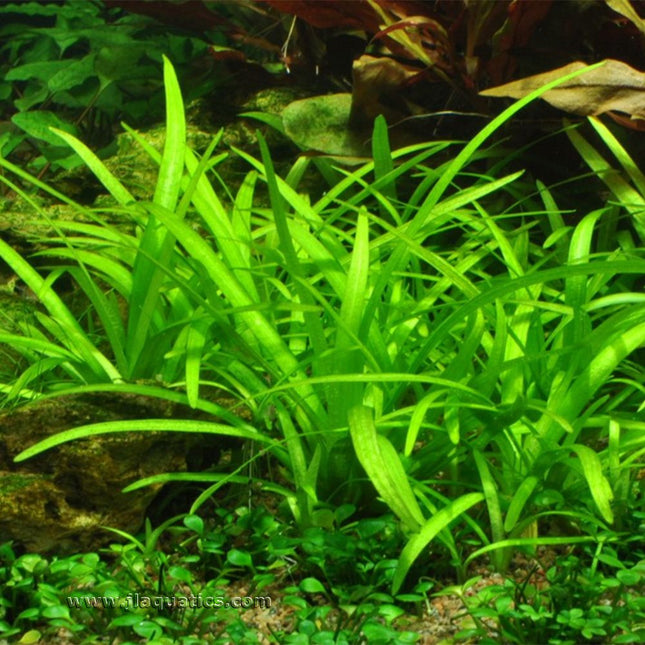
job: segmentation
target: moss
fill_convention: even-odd
[[[6,474],[0,477],[0,499],[14,492],[30,486],[35,482],[40,480],[44,477],[33,474],[27,474],[17,473],[15,474]]]

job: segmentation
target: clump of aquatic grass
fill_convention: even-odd
[[[64,247],[50,251],[72,262],[43,279],[7,245],[0,246],[4,258],[42,299],[48,314],[20,337],[4,335],[35,360],[55,359],[46,365],[78,390],[142,391],[133,379],[159,376],[166,388],[149,386],[146,392],[176,397],[218,415],[205,393],[212,386],[232,391],[255,415],[250,424],[225,416],[227,424],[165,420],[87,425],[49,438],[21,453],[21,460],[63,442],[100,433],[134,430],[215,432],[257,441],[284,466],[292,488],[279,487],[300,525],[325,524],[330,505],[363,502],[375,493],[396,514],[408,536],[392,585],[398,590],[414,561],[436,537],[460,567],[466,565],[453,526],[464,519],[483,547],[469,558],[491,550],[497,567],[504,568],[512,547],[572,539],[541,537],[538,528],[545,517],[562,516],[591,532],[576,539],[588,541],[615,521],[613,503],[633,504],[632,472],[643,450],[642,423],[637,420],[642,369],[628,359],[645,341],[644,301],[634,285],[645,264],[632,244],[594,247],[597,226],[617,216],[612,207],[587,214],[574,228],[565,223],[555,195],[539,182],[533,186],[518,172],[494,177],[468,167],[489,157],[483,145],[497,128],[539,93],[515,103],[451,158],[447,142],[432,142],[390,152],[385,121],[376,119],[373,141],[374,160],[350,172],[315,160],[325,176],[341,176],[315,203],[297,189],[311,160],[299,158],[284,179],[276,175],[268,148],[260,137],[260,159],[234,149],[252,167],[229,208],[219,199],[209,178],[222,156],[211,158],[217,138],[200,159],[184,144],[183,108],[170,63],[165,63],[169,133],[163,155],[148,149],[160,164],[159,183],[152,202],[136,202],[87,147],[61,132],[140,230],[131,237],[105,227],[57,224]],[[86,331],[71,319],[50,283],[63,270],[70,273],[89,297],[112,351],[100,352]],[[222,484],[248,481],[236,473],[162,474],[129,487],[190,477],[213,484],[194,504],[193,511]],[[257,206],[256,193],[266,185],[271,207]],[[20,396],[34,373],[10,388]],[[128,304],[126,324],[116,315],[119,302]],[[535,225],[540,219],[550,232],[544,237]],[[196,219],[185,221],[190,207]]]
[[[645,243],[645,175],[618,140],[598,117],[589,117],[588,121],[607,148],[619,164],[620,170],[612,167],[602,154],[575,129],[568,129],[567,133],[572,143],[594,174],[603,181],[611,193],[616,205],[625,210],[632,221],[641,245]]]

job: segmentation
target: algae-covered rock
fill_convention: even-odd
[[[65,444],[19,464],[14,463],[13,458],[26,447],[52,434],[84,424],[124,419],[170,417],[191,412],[170,403],[139,396],[93,395],[90,399],[70,396],[40,401],[0,414],[0,542],[11,540],[31,551],[63,553],[95,548],[114,538],[103,527],[109,526],[133,533],[139,530],[148,507],[159,491],[160,486],[150,486],[125,494],[121,490],[138,479],[160,473],[186,471],[189,459],[199,456],[204,463],[190,463],[191,470],[218,462],[223,440],[217,437],[179,433],[137,432],[98,436]]]
[[[56,199],[45,191],[35,192],[27,185],[28,201],[15,193],[0,198],[0,236],[20,252],[26,254],[39,248],[36,242],[58,234],[52,223],[59,219],[86,222],[104,221],[131,231],[133,223],[120,209],[115,209],[116,202],[88,167],[82,164],[70,169],[45,176],[41,179],[55,190],[77,203],[79,207],[58,203]],[[216,154],[227,151],[233,146],[257,155],[257,131],[262,128],[276,161],[285,156],[291,159],[294,155],[293,145],[283,135],[256,120],[236,117],[237,113],[256,112],[279,115],[289,103],[303,96],[303,92],[292,88],[271,88],[258,91],[242,105],[228,107],[224,115],[212,101],[200,99],[187,106],[186,142],[189,148],[198,154],[203,153],[221,128],[223,132]],[[158,177],[159,165],[129,132],[121,132],[110,147],[112,155],[102,159],[106,167],[127,189],[135,199],[149,201],[153,198]],[[247,162],[233,153],[215,168],[222,181],[212,182],[221,200],[226,202],[229,193],[234,194],[250,168]],[[161,155],[164,148],[166,132],[165,122],[137,134],[143,141]],[[96,215],[90,211],[94,208],[101,208]]]

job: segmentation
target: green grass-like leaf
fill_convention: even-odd
[[[117,421],[92,424],[77,427],[73,429],[61,432],[37,443],[16,455],[13,461],[20,462],[43,452],[51,448],[73,440],[91,437],[104,434],[139,431],[150,432],[180,432],[212,434],[235,437],[257,441],[264,443],[270,443],[274,441],[263,434],[222,424],[211,422],[180,419],[148,419],[144,420]]]
[[[433,539],[452,522],[463,514],[470,508],[484,499],[484,495],[480,493],[470,493],[454,500],[445,507],[436,512],[410,539],[401,553],[397,567],[392,582],[392,593],[396,594],[401,587],[410,568],[414,562]]]

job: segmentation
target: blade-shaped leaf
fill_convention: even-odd
[[[180,432],[213,434],[236,437],[272,444],[274,440],[260,433],[212,422],[178,419],[145,419],[108,422],[85,425],[55,434],[33,445],[20,453],[14,458],[15,462],[20,462],[43,452],[51,448],[73,440],[106,434],[137,431],[160,432]]]
[[[378,434],[374,423],[372,410],[365,406],[359,405],[349,410],[349,423],[351,436],[355,451],[359,460],[379,494],[395,514],[411,529],[417,529],[423,523],[424,518],[397,453],[386,438]]]
[[[470,508],[484,499],[482,493],[470,493],[455,500],[433,515],[408,542],[401,553],[392,583],[392,593],[396,594],[401,587],[410,568],[414,562],[433,539],[454,520],[458,518]]]

